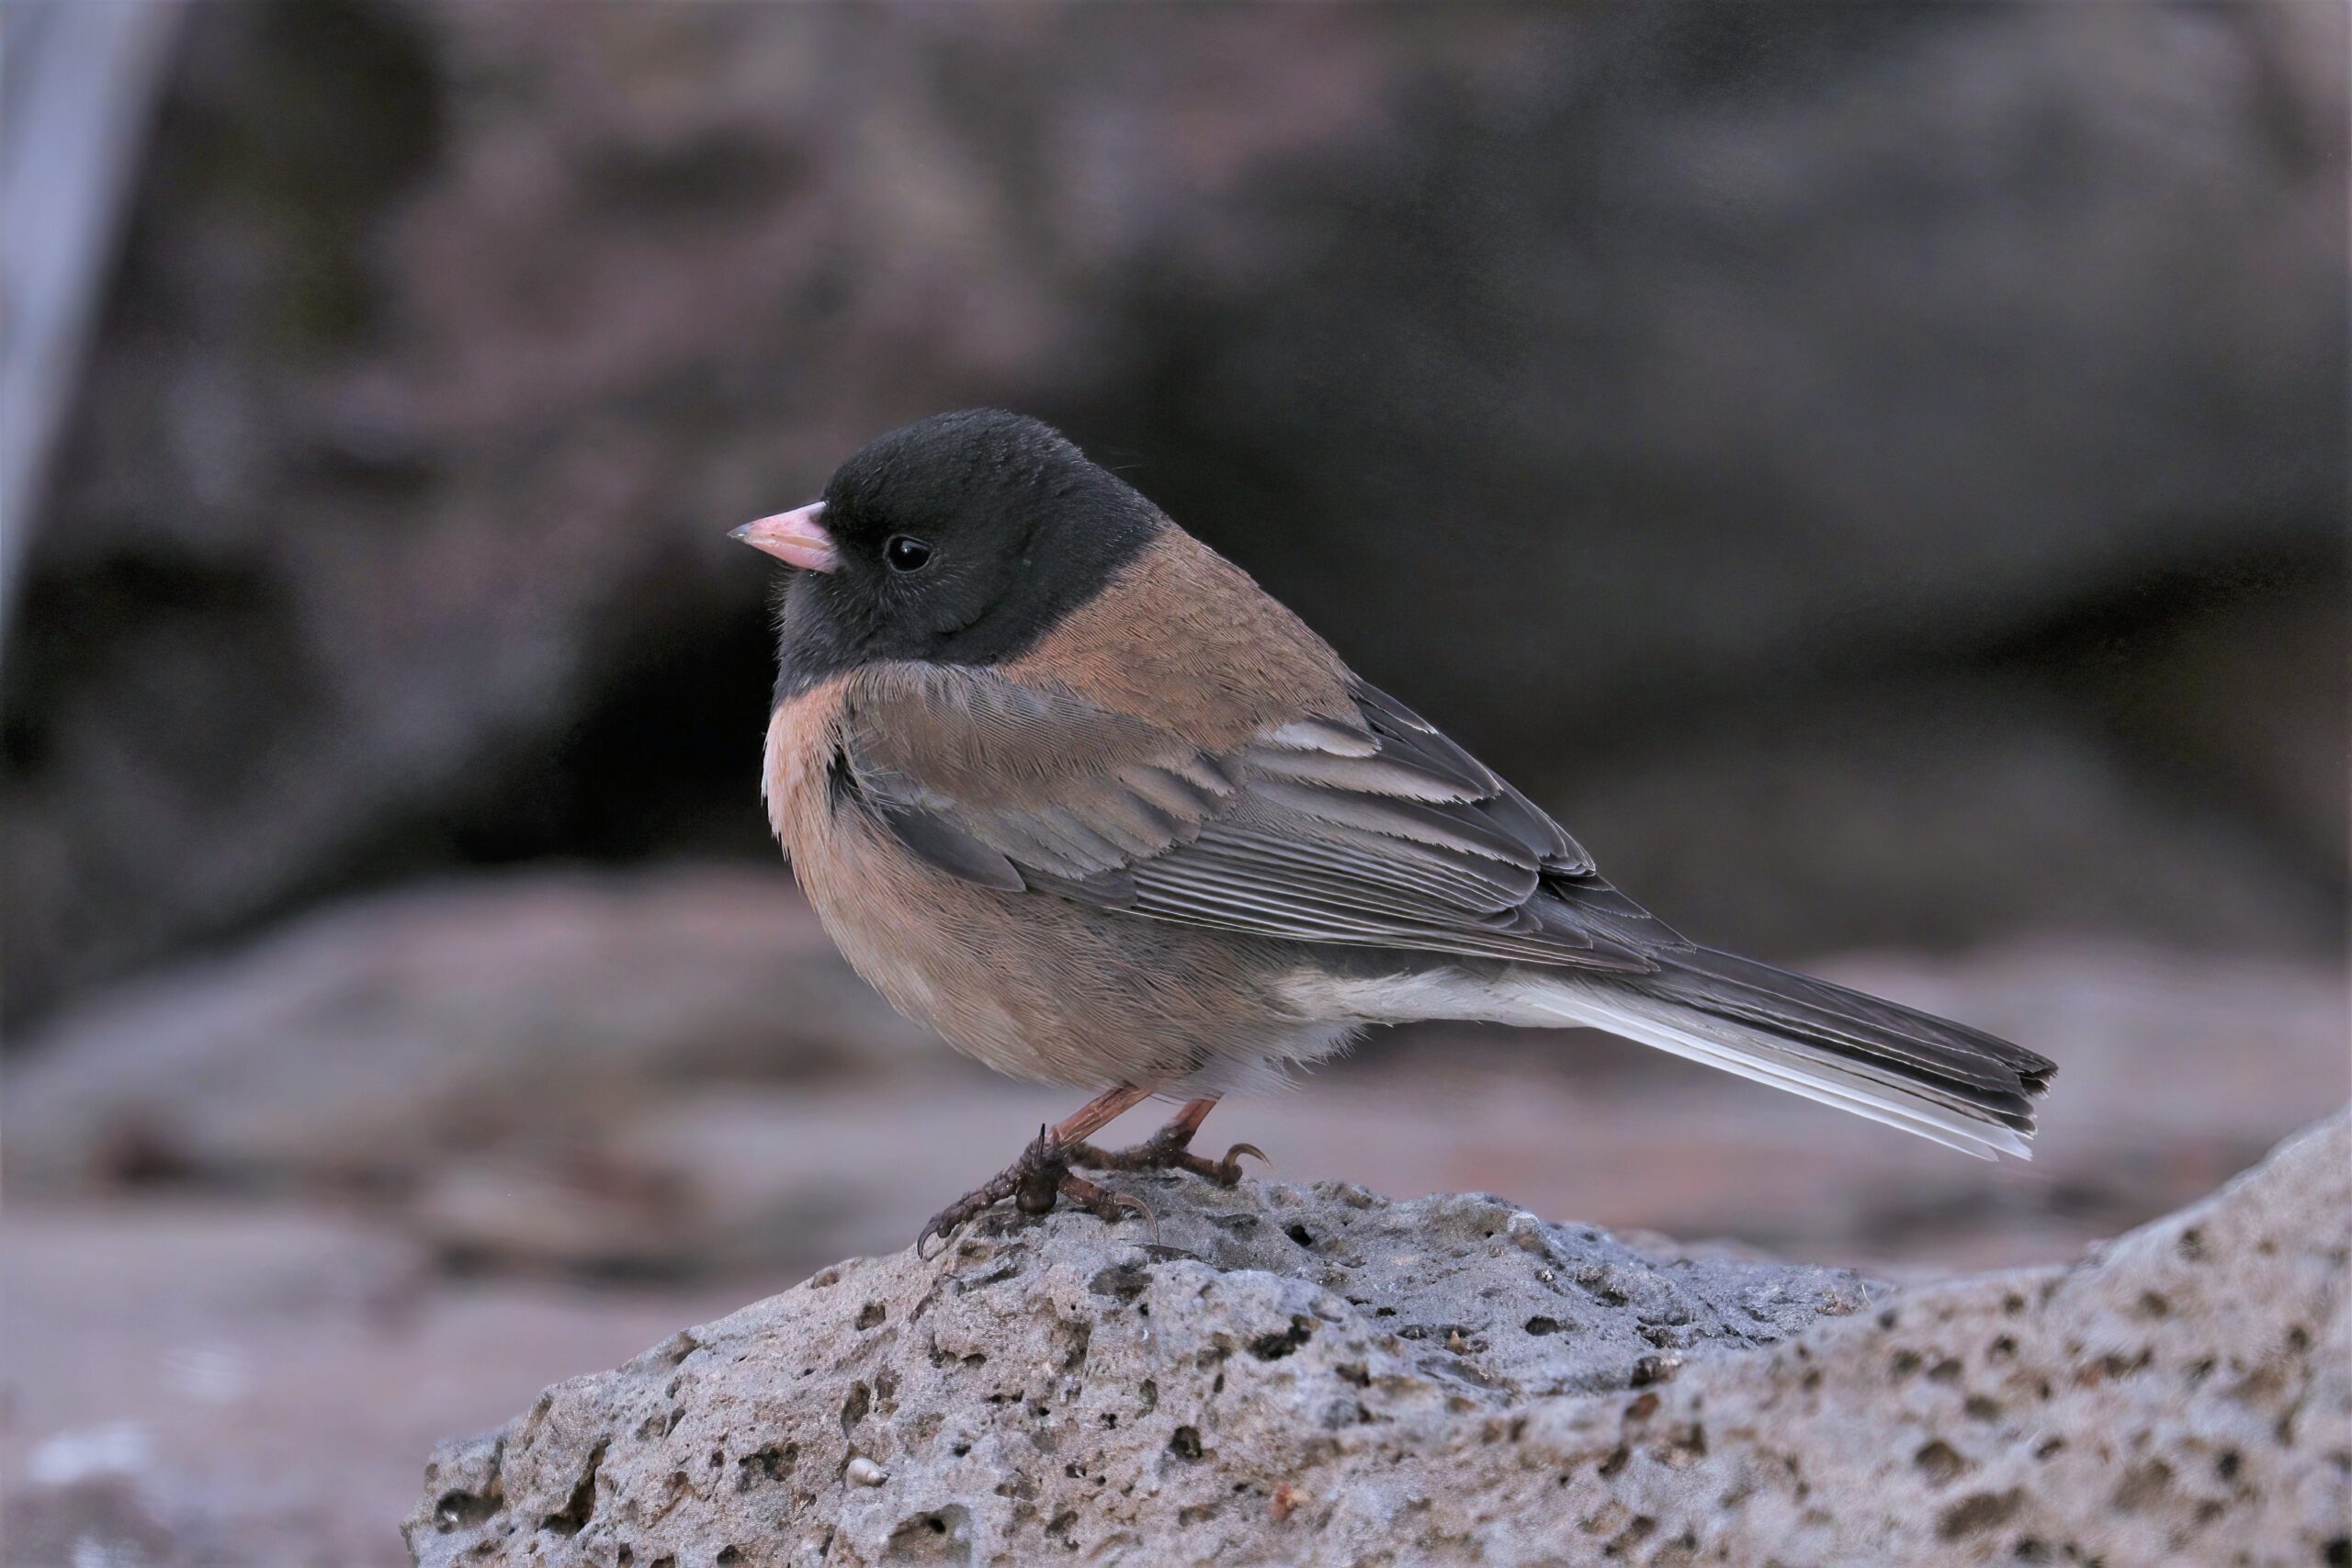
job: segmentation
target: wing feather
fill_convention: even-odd
[[[843,728],[852,791],[910,851],[948,874],[1001,891],[1068,898],[1102,908],[1291,941],[1380,947],[1635,973],[1655,971],[1654,953],[1689,945],[1594,874],[1589,857],[1549,817],[1403,704],[1367,684],[1353,685],[1354,712],[1295,714],[1228,750],[1211,750],[1139,718],[977,667],[881,666],[856,677]]]

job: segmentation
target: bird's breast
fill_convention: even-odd
[[[762,773],[762,796],[773,831],[788,854],[797,859],[804,842],[810,842],[824,830],[830,808],[828,779],[842,743],[841,726],[844,682],[835,677],[786,698],[774,711],[766,735]]]

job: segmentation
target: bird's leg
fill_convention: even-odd
[[[1148,1096],[1148,1090],[1122,1086],[1102,1093],[1057,1125],[1043,1127],[1011,1167],[937,1213],[917,1236],[918,1255],[934,1235],[943,1241],[956,1229],[997,1202],[1011,1199],[1023,1213],[1041,1214],[1051,1211],[1057,1197],[1065,1197],[1105,1221],[1115,1220],[1123,1210],[1133,1209],[1151,1220],[1149,1210],[1138,1200],[1111,1191],[1070,1171],[1070,1149],[1086,1147],[1085,1138]]]
[[[1264,1153],[1250,1144],[1232,1145],[1222,1160],[1213,1161],[1189,1151],[1191,1142],[1204,1120],[1217,1102],[1216,1095],[1189,1100],[1170,1121],[1146,1141],[1123,1150],[1104,1151],[1080,1142],[1065,1146],[1063,1155],[1069,1163],[1091,1168],[1125,1170],[1185,1168],[1222,1186],[1233,1186],[1240,1177],[1238,1156],[1246,1155],[1271,1165]]]

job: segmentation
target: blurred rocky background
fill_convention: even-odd
[[[769,573],[723,530],[803,498],[863,438],[927,411],[988,401],[1051,417],[1567,819],[1611,873],[1690,931],[1896,994],[2033,1043],[2064,1064],[2037,1164],[1996,1170],[1591,1036],[1400,1031],[1295,1094],[1220,1112],[1293,1177],[1347,1177],[1395,1194],[1487,1187],[1547,1213],[1903,1272],[2050,1259],[2196,1195],[2346,1095],[2346,23],[2340,6],[689,6],[227,1],[187,9],[127,109],[121,194],[42,465],[12,512],[0,737],[0,921],[6,921],[6,1385],[0,1464],[18,1541],[116,1543],[153,1562],[388,1562],[427,1446],[846,1252],[888,1250],[1061,1103],[949,1059],[840,968],[766,841],[753,779],[770,675]],[[10,143],[37,99],[40,6],[9,5]]]

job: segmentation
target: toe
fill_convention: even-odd
[[[1246,1155],[1269,1167],[1272,1161],[1253,1145],[1239,1143],[1231,1146],[1224,1157],[1206,1172],[1220,1186],[1230,1187],[1238,1184],[1243,1174],[1238,1158]]]
[[[915,1239],[913,1250],[919,1260],[928,1261],[934,1255],[927,1251],[928,1245],[934,1240],[942,1244],[943,1250],[966,1217],[950,1209],[936,1215],[927,1223]]]
[[[1148,1230],[1152,1245],[1159,1245],[1160,1235],[1155,1213],[1143,1201],[1131,1195],[1123,1193],[1109,1193],[1107,1197],[1106,1211],[1100,1215],[1107,1222],[1115,1221],[1121,1210],[1131,1210],[1141,1218]]]

